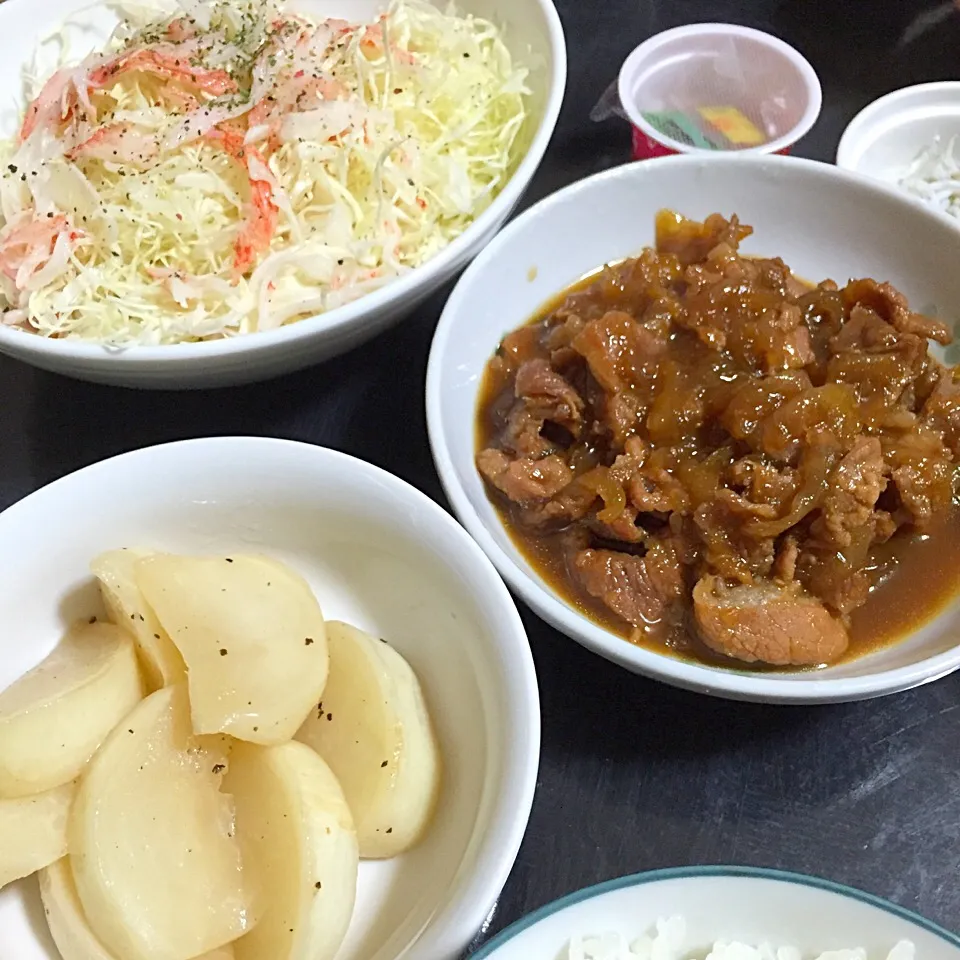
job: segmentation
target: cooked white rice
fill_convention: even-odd
[[[615,933],[574,938],[562,960],[702,960],[802,960],[802,952],[794,946],[775,946],[766,942],[754,946],[739,942],[717,941],[708,952],[688,949],[686,922],[682,917],[676,916],[665,920],[658,920],[654,934],[641,936],[631,943],[623,934]],[[867,951],[861,947],[822,952],[814,960],[868,960]],[[912,942],[904,940],[897,943],[886,956],[886,960],[914,960],[915,948]],[[883,960],[877,956],[871,960]]]

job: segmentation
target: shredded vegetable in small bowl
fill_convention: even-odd
[[[945,143],[939,137],[920,152],[898,181],[898,186],[942,212],[960,218],[960,158],[957,147],[957,137],[952,137]]]
[[[0,147],[0,302],[3,324],[47,337],[83,339],[111,346],[175,344],[269,330],[350,302],[424,263],[455,239],[490,205],[519,162],[528,107],[527,69],[512,59],[496,24],[413,0],[395,0],[374,22],[312,21],[284,10],[276,0],[181,0],[178,12],[129,3],[104,49],[64,64],[49,77],[27,77],[28,104],[18,134]]]

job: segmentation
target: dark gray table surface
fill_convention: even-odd
[[[809,708],[741,705],[688,694],[636,677],[589,654],[523,609],[539,675],[544,719],[541,770],[529,831],[490,928],[491,933],[559,895],[617,875],[666,866],[725,863],[760,865],[812,873],[875,892],[960,932],[960,673],[912,692],[858,704]],[[430,338],[444,299],[440,295],[395,331],[343,358],[265,385],[199,393],[146,393],[80,384],[0,358],[0,509],[64,473],[118,452],[178,438],[224,434],[258,434],[300,439],[344,450],[392,471],[444,502],[428,449],[423,410],[423,381]],[[580,177],[628,160],[629,134],[621,122],[591,123],[588,113],[632,47],[651,33],[686,21],[730,20],[774,31],[803,50],[818,71],[824,85],[824,114],[796,153],[831,160],[842,128],[862,106],[892,88],[960,75],[960,14],[904,47],[897,46],[902,30],[929,4],[908,0],[558,0],[571,54],[567,98],[553,143],[527,197],[528,203]]]

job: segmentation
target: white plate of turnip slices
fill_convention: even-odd
[[[0,955],[35,960],[380,960],[456,957],[478,929],[512,867],[532,801],[539,746],[538,698],[529,648],[513,602],[483,554],[441,509],[407,485],[359,461],[316,447],[275,440],[224,438],[150,448],[97,464],[44,488],[0,515],[0,546],[19,563],[0,589],[0,607],[14,626],[0,643]]]

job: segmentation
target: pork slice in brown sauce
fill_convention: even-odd
[[[955,459],[960,455],[960,382],[957,378],[957,371],[944,369],[938,372],[936,385],[925,402],[922,411],[923,423],[940,433],[946,446],[950,449]]]
[[[770,375],[803,368],[812,362],[814,357],[809,330],[804,323],[801,309],[796,303],[782,302],[767,308],[749,322],[737,324],[727,338],[728,347],[732,354],[762,375]]]
[[[757,577],[765,577],[770,573],[775,557],[775,537],[758,535],[749,532],[749,526],[753,518],[746,517],[729,503],[719,499],[700,504],[693,516],[695,528],[703,545],[703,560],[707,569],[715,571],[728,580],[751,584]]]
[[[891,468],[892,482],[904,511],[912,524],[921,530],[928,525],[934,513],[947,507],[953,498],[954,470],[951,453],[945,446],[941,434],[928,426],[920,425],[909,433],[883,438],[885,460]]]
[[[609,542],[615,546],[619,544],[642,544],[645,539],[645,531],[638,521],[638,511],[634,508],[627,506],[616,518],[608,521],[602,521],[596,513],[587,518],[587,523],[590,530],[600,541]]]
[[[855,393],[849,385],[829,382],[821,386],[808,389],[781,404],[765,417],[759,429],[758,446],[761,451],[777,461],[790,464],[813,446],[828,446],[840,450],[848,450],[863,428],[859,403]]]
[[[865,352],[882,352],[894,348],[901,338],[897,330],[874,309],[861,303],[855,303],[850,310],[849,316],[840,329],[828,342],[833,353]]]
[[[551,364],[555,370],[562,373],[582,359],[579,353],[571,347],[572,342],[584,327],[586,322],[577,312],[560,307],[545,323],[546,328],[543,335],[543,346],[549,356]]]
[[[887,485],[886,477],[889,471],[883,459],[881,441],[875,437],[860,436],[855,442],[850,452],[843,457],[831,474],[819,517],[812,527],[813,534],[825,542],[840,548],[850,547],[854,533],[868,524],[880,495]]]
[[[928,361],[928,346],[926,340],[912,333],[899,331],[871,308],[857,303],[851,310],[849,319],[842,328],[830,341],[831,356],[827,363],[826,372],[829,380],[851,384],[856,389],[859,400],[867,404],[876,399],[890,409],[905,399],[910,404],[916,391],[907,392],[925,374]],[[868,408],[868,416],[877,419],[876,407]]]
[[[538,459],[556,451],[556,445],[553,441],[543,435],[543,429],[546,421],[539,410],[525,401],[517,401],[508,414],[500,439],[502,446],[515,456],[532,459]]]
[[[952,330],[945,322],[912,311],[905,296],[887,282],[881,283],[871,279],[859,279],[850,282],[841,293],[849,308],[857,304],[869,307],[875,311],[898,331],[919,336],[923,339],[931,339],[944,345],[952,342]]]
[[[491,361],[491,365],[495,370],[506,373],[513,373],[526,361],[537,357],[541,351],[539,330],[532,326],[523,326],[505,335],[498,346],[496,354]]]
[[[684,277],[689,285],[677,323],[696,334],[700,342],[718,352],[725,351],[739,364],[762,375],[802,369],[814,359],[810,332],[804,321],[804,311],[784,293],[785,282],[773,265],[764,266],[737,257],[733,252],[727,250],[719,261],[712,255],[705,264],[688,267]]]
[[[799,557],[799,546],[797,538],[792,535],[785,535],[777,547],[773,570],[773,578],[782,583],[788,583],[795,579],[797,562]]]
[[[649,466],[638,470],[630,479],[627,486],[627,491],[630,501],[640,513],[676,514],[681,515],[689,514],[691,507],[691,501],[688,493],[678,478],[662,467]]]
[[[625,442],[624,453],[617,456],[609,468],[599,468],[597,472],[603,472],[603,487],[598,487],[602,496],[606,496],[606,490],[617,490],[617,501],[589,518],[588,522],[591,530],[602,539],[638,544],[644,540],[645,532],[637,523],[639,510],[629,499],[627,489],[633,478],[641,469],[647,453],[646,444],[638,437],[632,437]]]
[[[619,393],[635,385],[647,366],[651,374],[655,372],[657,361],[666,349],[666,342],[654,332],[642,326],[627,312],[612,310],[586,324],[570,345],[585,359],[592,375],[603,389],[611,393]]]
[[[568,430],[574,438],[578,435],[584,406],[583,401],[571,384],[552,368],[547,360],[538,358],[524,362],[516,373],[515,392],[518,398],[530,404],[542,417]]]
[[[576,478],[546,502],[522,504],[517,507],[517,517],[524,527],[548,532],[567,527],[587,518],[597,500],[597,494],[595,490],[582,484]],[[579,527],[570,527],[571,530],[579,530]]]
[[[647,406],[643,397],[632,391],[628,390],[610,395],[600,405],[599,421],[605,433],[616,447],[623,446],[643,422],[647,411]]]
[[[623,487],[627,502],[634,515],[648,513],[685,515],[690,510],[690,499],[681,482],[664,466],[668,459],[660,455],[665,451],[660,450],[656,456],[649,458],[649,444],[639,436],[633,434],[624,443],[624,454],[617,457],[610,469],[610,476]]]
[[[792,371],[784,374],[761,378],[747,378],[737,384],[726,407],[720,416],[720,422],[733,439],[746,442],[753,450],[761,450],[763,446],[763,422],[786,401],[795,398],[813,387],[809,377],[804,371]]]
[[[684,265],[703,261],[715,248],[722,244],[736,250],[741,242],[752,234],[752,228],[742,224],[734,214],[729,220],[718,214],[712,214],[702,223],[691,221],[669,211],[661,211],[656,218],[656,251],[673,255]]]
[[[791,501],[797,490],[797,471],[790,467],[782,467],[769,462],[761,455],[751,454],[732,463],[728,469],[726,479],[730,488],[741,493],[753,503],[781,507]]]
[[[604,549],[585,549],[576,554],[574,561],[574,571],[584,589],[592,596],[598,599],[619,617],[641,630],[661,623],[670,616],[671,609],[683,596],[685,587],[682,566],[673,548],[668,545],[657,545],[642,557]]]
[[[700,579],[693,591],[694,614],[699,636],[709,648],[722,655],[746,662],[761,662],[782,666],[812,666],[832,662],[844,653],[849,643],[849,636],[843,624],[833,616],[819,600],[805,593],[798,584],[784,585],[768,581],[729,586],[720,578],[711,575]]]
[[[865,602],[873,585],[872,575],[862,567],[870,545],[874,539],[875,522],[871,519],[870,523],[859,532],[855,543],[842,551],[811,538],[804,542],[795,566],[795,579],[812,595],[816,597],[835,615],[847,623],[848,616]]]
[[[573,471],[563,459],[555,454],[537,459],[527,458],[510,459],[503,451],[491,448],[482,451],[477,455],[476,462],[481,474],[510,500],[522,504],[550,498],[565,488],[573,478]]]
[[[545,426],[552,423],[559,431],[559,436],[568,441],[580,435],[583,416],[584,402],[570,383],[552,368],[546,359],[535,358],[524,361],[517,370],[514,385],[514,392],[517,398],[507,417],[502,439],[505,446],[520,457],[537,458],[556,452],[559,440],[546,434]]]

